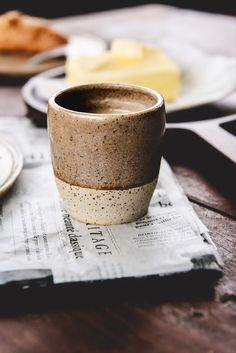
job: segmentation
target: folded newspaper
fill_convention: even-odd
[[[201,222],[185,196],[166,161],[162,161],[158,185],[153,196],[147,215],[135,222],[121,225],[101,226],[80,223],[71,218],[61,201],[54,182],[46,129],[38,129],[26,118],[9,117],[0,119],[0,132],[17,142],[24,155],[24,168],[19,178],[12,189],[0,202],[0,285],[6,284],[14,280],[29,280],[33,278],[42,278],[52,274],[54,283],[79,282],[154,275],[161,276],[201,269],[206,270],[222,271],[222,262],[215,246],[209,236],[207,228]]]

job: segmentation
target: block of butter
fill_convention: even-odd
[[[180,72],[176,64],[166,55],[154,46],[145,45],[137,41],[126,39],[117,39],[112,42],[111,49],[95,56],[68,57],[66,63],[66,78],[69,85],[106,82],[108,83],[115,82],[136,84],[148,87],[157,91],[163,95],[166,101],[172,101],[177,97],[180,91]]]

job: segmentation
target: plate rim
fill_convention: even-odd
[[[29,79],[23,86],[21,90],[22,95],[24,102],[32,108],[41,113],[46,114],[47,114],[47,104],[43,102],[42,104],[38,99],[36,99],[32,93],[32,89],[33,90],[35,86],[34,85],[37,80],[41,77],[45,77],[50,78],[56,75],[60,75],[65,73],[65,66],[63,65],[58,67],[47,70]]]
[[[10,149],[14,154],[14,163],[16,166],[10,176],[7,180],[0,188],[0,197],[4,196],[11,187],[15,182],[19,176],[23,168],[24,161],[22,151],[21,153],[20,149],[16,143],[14,142],[9,138],[4,137],[0,131],[1,144],[2,143]]]

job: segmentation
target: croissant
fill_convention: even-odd
[[[0,16],[0,52],[11,52],[34,53],[42,52],[67,43],[67,38],[63,35],[55,30],[50,26],[46,20],[39,18],[30,16],[22,13],[18,11],[10,11]]]

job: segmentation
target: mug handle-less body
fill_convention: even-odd
[[[201,121],[196,122],[176,123],[167,123],[167,129],[179,129],[192,131],[221,153],[231,161],[236,164],[236,137],[222,127],[223,124],[232,122],[236,120],[236,114],[234,114],[229,116]]]

